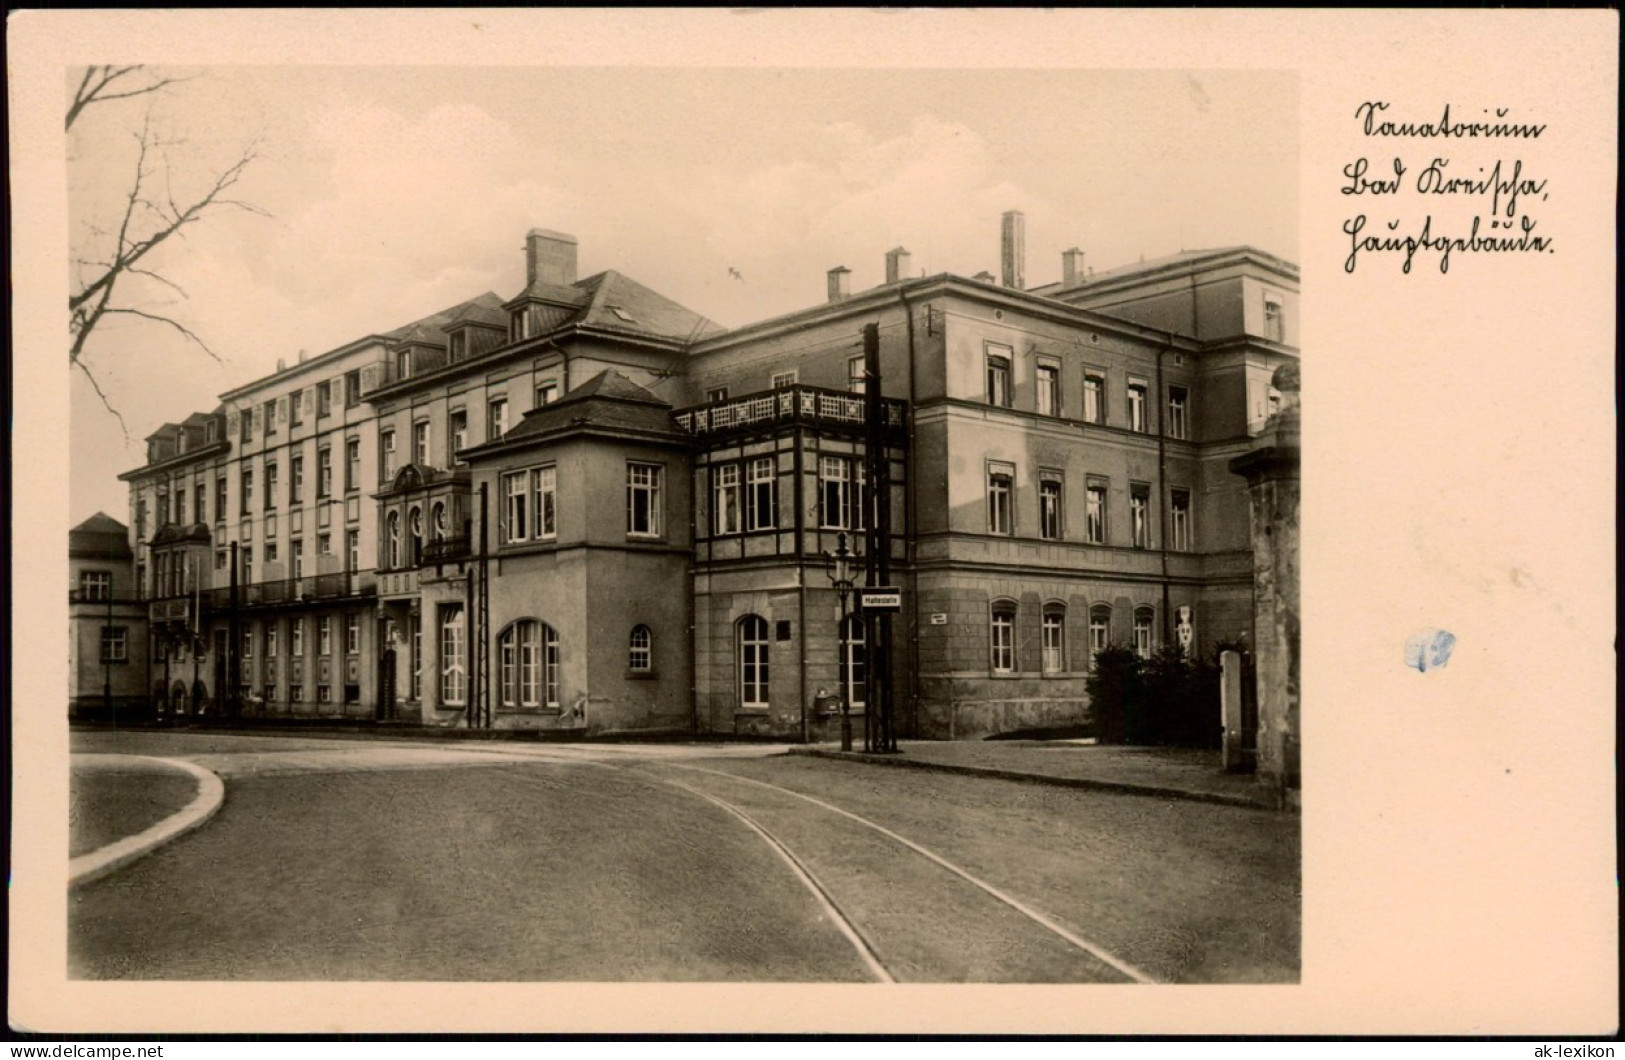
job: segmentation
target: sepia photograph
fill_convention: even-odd
[[[1298,306],[1295,77],[1271,73],[92,67],[71,71],[67,131],[73,269],[71,835],[69,974],[92,979],[1171,983],[1297,981],[1301,924],[1297,670]],[[1013,121],[1006,99],[1051,101]]]
[[[938,11],[882,9],[15,12],[7,23],[14,357],[8,1014],[13,1035],[661,1035],[1156,1036],[1605,1035],[1618,1032],[1613,402],[1617,12]]]

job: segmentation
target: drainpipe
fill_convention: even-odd
[[[911,651],[910,680],[910,737],[917,737],[920,690],[919,662],[920,604],[917,576],[915,572],[917,518],[916,513],[915,412],[916,367],[916,339],[911,306],[903,286],[897,291],[904,311],[908,349],[908,407],[905,422],[908,448],[904,464],[907,477],[906,490],[905,535],[912,586],[912,613],[914,634]]]
[[[1169,572],[1168,565],[1168,505],[1166,483],[1167,453],[1166,448],[1166,395],[1163,371],[1164,356],[1172,346],[1173,333],[1167,333],[1166,343],[1158,349],[1156,363],[1158,436],[1158,473],[1156,502],[1159,515],[1159,552],[1162,579],[1161,588],[1162,603],[1161,610],[1162,643],[1165,648],[1171,641]]]
[[[697,548],[697,500],[692,494],[692,485],[695,480],[693,460],[691,455],[689,483],[691,491],[689,510],[689,553],[690,565],[689,574],[690,584],[687,596],[687,647],[690,671],[690,686],[689,690],[691,723],[691,734],[698,737],[701,731],[699,707],[696,648],[697,638],[696,625],[697,565],[695,559]]]

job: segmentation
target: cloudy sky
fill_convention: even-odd
[[[219,365],[168,328],[128,318],[103,325],[86,355],[126,420],[131,443],[82,378],[72,381],[71,518],[102,510],[124,519],[126,495],[115,474],[142,462],[141,439],[160,424],[215,405],[219,392],[272,371],[278,358],[320,353],[361,335],[397,326],[488,290],[509,298],[523,283],[523,232],[538,225],[577,236],[582,276],[612,267],[729,327],[821,301],[826,269],[847,265],[855,290],[881,282],[885,250],[904,244],[928,273],[998,271],[999,214],[1012,207],[1026,212],[1029,286],[1059,279],[1061,251],[1077,244],[1100,269],[1187,249],[1245,243],[1297,260],[1297,85],[1293,75],[1252,72],[511,68],[247,66],[161,69],[188,79],[151,98],[111,102],[81,116],[67,143],[72,256],[94,260],[129,183],[135,134],[145,119],[166,138],[166,188],[179,199],[253,143],[258,154],[236,191],[266,214],[222,212],[163,249],[154,267],[187,295],[147,281],[128,286],[127,300],[184,321],[222,357]]]

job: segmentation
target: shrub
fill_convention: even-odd
[[[1159,746],[1219,747],[1221,740],[1218,667],[1210,661],[1186,658],[1177,648],[1164,647],[1145,660],[1126,647],[1109,646],[1096,654],[1094,667],[1086,683],[1101,743]]]

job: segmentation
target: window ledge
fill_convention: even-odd
[[[629,670],[624,673],[625,679],[641,681],[657,680],[659,676],[658,670]]]
[[[767,716],[770,712],[770,705],[766,704],[761,705],[743,706],[736,707],[734,711],[734,716]]]

